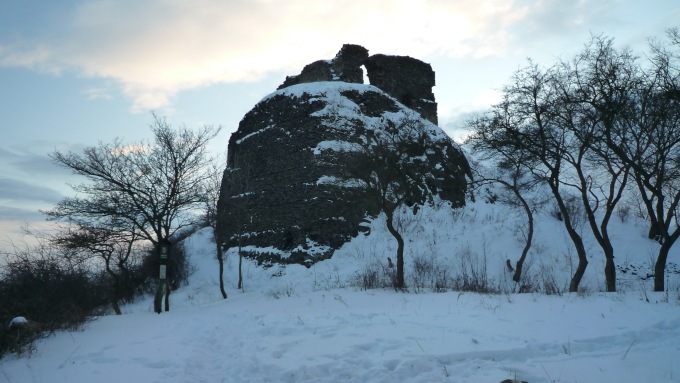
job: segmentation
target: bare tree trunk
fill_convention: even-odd
[[[239,233],[238,248],[239,259],[238,272],[238,283],[237,288],[242,290],[243,288],[242,267],[242,260],[243,258],[242,253],[241,236]]]
[[[659,292],[663,292],[665,289],[665,280],[664,282],[665,274],[665,270],[666,262],[668,254],[670,247],[662,245],[660,250],[655,264],[654,273],[654,291]]]
[[[122,315],[122,312],[116,298],[113,298],[111,303],[114,311],[116,315]]]
[[[665,269],[668,256],[671,248],[680,236],[680,228],[677,228],[673,234],[665,239],[660,248],[655,265],[654,282],[654,291],[661,292],[665,291]]]
[[[114,311],[115,315],[122,315],[122,311],[116,299],[114,298],[111,303]]]
[[[570,283],[569,292],[578,292],[579,286],[587,267],[588,263],[585,247],[581,237],[575,229],[572,223],[572,218],[559,191],[559,184],[556,184],[554,180],[548,182],[563,219],[564,225],[573,244],[577,252],[578,262],[577,268],[573,275]]]
[[[661,232],[658,227],[658,225],[653,219],[649,219],[653,222],[650,223],[650,228],[648,232],[648,238],[653,240],[658,241],[659,238],[661,234]]]
[[[588,264],[585,247],[581,238],[576,231],[572,228],[567,228],[570,237],[575,245],[579,262],[576,271],[572,277],[570,284],[569,291],[572,292],[578,292],[579,286]]]
[[[605,271],[605,276],[607,288],[607,292],[616,292],[616,272],[614,259],[613,254],[605,254],[606,258]]]
[[[522,197],[521,193],[516,189],[518,188],[513,188],[514,193],[521,203],[526,213],[528,222],[528,231],[525,245],[519,260],[517,261],[514,275],[513,276],[513,281],[517,283],[520,282],[523,265],[525,261],[532,244],[533,237],[534,231],[534,225],[533,214],[529,205],[526,200]]]
[[[216,240],[216,251],[219,267],[219,283],[220,291],[223,297],[223,299],[227,299],[227,294],[224,287],[224,257],[223,252],[219,243],[220,242]]]
[[[112,307],[116,315],[122,315],[122,311],[121,310],[118,302],[120,297],[119,298],[120,292],[120,282],[116,279],[115,278],[114,285],[114,293],[112,294],[111,301]]]
[[[120,287],[121,283],[120,284],[119,276],[111,269],[110,262],[110,254],[109,257],[105,257],[105,265],[106,271],[112,279],[113,283],[113,287],[111,293],[111,301],[112,307],[116,315],[122,315],[122,312],[118,303]]]
[[[239,248],[239,263],[238,280],[238,284],[237,288],[242,290],[243,288],[242,266],[242,259],[243,259],[241,250]]]
[[[403,238],[398,231],[394,228],[393,221],[394,211],[386,212],[387,219],[386,222],[388,230],[391,234],[397,241],[398,246],[397,249],[397,272],[395,284],[395,288],[399,289],[403,289],[405,287],[404,278],[404,242]]]
[[[590,206],[586,196],[584,193],[583,201],[587,217],[593,233],[604,254],[606,260],[604,272],[607,292],[616,292],[616,272],[613,246],[609,237],[607,227],[611,214],[616,203],[610,201],[618,201],[620,194],[615,200],[610,197],[608,204],[604,213],[604,217],[601,222],[600,228],[598,228],[595,213]]]

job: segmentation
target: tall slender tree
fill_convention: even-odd
[[[427,147],[432,147],[431,139],[424,128],[422,120],[416,117],[407,117],[397,123],[385,119],[379,129],[362,129],[358,134],[358,142],[352,152],[349,166],[347,168],[349,178],[358,180],[367,197],[374,202],[385,215],[387,229],[397,242],[395,288],[400,289],[405,288],[404,271],[404,239],[395,222],[395,216],[399,208],[406,206],[414,210],[431,199],[437,191],[433,189],[434,182],[428,179],[431,175],[426,158]]]
[[[621,161],[631,166],[633,177],[650,224],[648,236],[660,245],[654,268],[654,291],[663,291],[665,287],[665,269],[670,250],[680,237],[680,33],[678,29],[669,29],[667,41],[652,41],[651,46],[650,63],[645,67],[643,82],[636,90],[634,109],[634,118],[626,124],[618,125],[606,138],[607,145]]]
[[[493,106],[489,116],[483,123],[473,127],[476,134],[484,137],[487,147],[516,156],[520,155],[523,161],[517,163],[548,187],[559,211],[559,215],[575,248],[578,259],[578,265],[572,276],[569,288],[572,292],[577,291],[588,264],[584,242],[577,228],[573,211],[569,208],[570,191],[564,187],[566,172],[569,164],[565,159],[565,153],[572,152],[577,144],[576,138],[561,127],[557,111],[559,99],[554,83],[555,68],[543,69],[530,62],[528,66],[515,73],[510,84],[503,89],[503,100],[498,104]]]
[[[211,227],[215,243],[216,256],[218,263],[218,270],[219,288],[223,299],[227,299],[228,296],[225,289],[224,276],[224,250],[218,239],[218,212],[217,208],[222,180],[222,170],[226,167],[215,162],[216,163],[211,164],[211,176],[208,185],[208,198],[206,201],[205,210],[206,212],[205,217],[207,225]]]
[[[472,148],[479,161],[488,166],[483,166],[480,162],[473,167],[473,175],[472,186],[478,189],[488,184],[500,185],[504,190],[512,192],[512,197],[507,198],[495,195],[494,197],[504,203],[521,208],[527,219],[527,227],[525,241],[521,254],[514,267],[513,282],[520,283],[522,277],[523,267],[532,245],[535,230],[534,219],[534,209],[543,203],[528,196],[534,190],[540,181],[536,177],[532,177],[527,168],[536,165],[535,158],[523,151],[511,150],[505,147],[496,145],[493,139],[487,136],[490,116],[482,115],[471,119],[466,123],[473,132],[465,142]]]
[[[593,36],[584,49],[573,61],[560,63],[554,83],[558,95],[557,112],[559,126],[575,138],[572,150],[563,152],[563,158],[569,165],[571,176],[564,184],[576,190],[584,209],[586,220],[605,257],[605,277],[607,291],[616,291],[616,273],[613,243],[609,234],[609,223],[628,186],[631,166],[617,157],[606,143],[606,137],[619,126],[627,124],[633,116],[634,93],[639,83],[639,72],[635,58],[628,49],[615,49],[612,39],[601,36]]]

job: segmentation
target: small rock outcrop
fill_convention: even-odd
[[[345,45],[333,60],[315,62],[305,67],[300,75],[288,77],[280,89],[262,100],[246,114],[229,140],[227,168],[224,172],[218,205],[218,241],[225,248],[239,247],[244,254],[266,265],[277,263],[297,263],[309,265],[332,256],[333,252],[359,233],[366,218],[376,216],[380,211],[375,201],[364,197],[365,190],[355,184],[348,171],[357,144],[361,144],[367,132],[375,132],[397,126],[407,120],[416,122],[418,134],[430,137],[418,161],[426,161],[432,181],[430,188],[456,208],[465,204],[466,178],[470,171],[467,161],[456,144],[416,107],[409,107],[396,97],[375,86],[362,84],[363,74],[361,65],[373,68],[373,77],[384,87],[411,99],[425,95],[419,87],[432,88],[434,72],[424,70],[426,64],[410,58],[369,57],[366,49],[355,45]],[[411,74],[430,78],[404,80],[402,89],[393,80],[401,74],[390,66],[390,62],[401,63],[401,68],[414,68]]]

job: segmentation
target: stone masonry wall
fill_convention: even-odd
[[[340,81],[354,83],[363,83],[363,71],[361,67],[365,65],[370,84],[379,88],[406,106],[418,112],[426,119],[436,124],[438,123],[437,112],[437,105],[432,89],[435,85],[435,74],[430,65],[414,58],[406,56],[396,56],[377,54],[369,57],[368,50],[359,45],[345,44],[333,60],[320,60],[305,66],[300,74],[295,76],[288,76],[284,82],[276,89],[281,89],[294,85],[303,83],[327,81]]]

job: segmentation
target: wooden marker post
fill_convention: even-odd
[[[167,274],[168,254],[170,245],[169,241],[165,240],[159,244],[160,248],[160,259],[159,282],[154,301],[154,311],[159,314],[162,312],[162,304],[163,298],[165,295],[165,311],[169,311],[169,287],[167,281]]]

